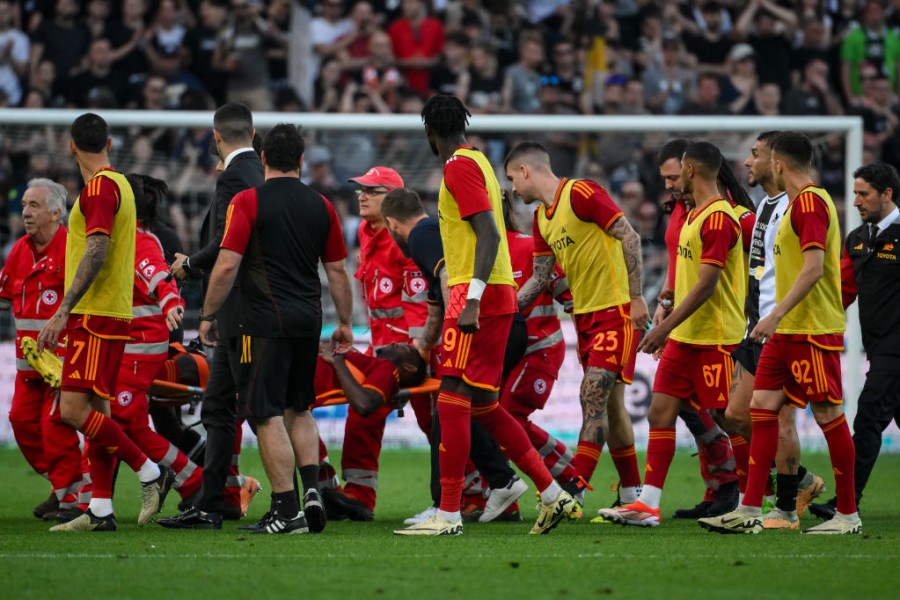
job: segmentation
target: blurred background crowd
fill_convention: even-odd
[[[0,0],[0,108],[68,107],[81,109],[212,110],[225,101],[241,101],[256,111],[289,111],[286,121],[303,124],[302,112],[418,114],[426,97],[437,92],[457,95],[477,114],[730,115],[862,115],[866,161],[883,160],[900,168],[898,73],[900,66],[900,0],[212,0]],[[665,267],[659,202],[664,193],[653,156],[670,134],[576,134],[524,131],[519,135],[471,135],[499,169],[509,145],[527,136],[549,147],[557,174],[595,178],[608,187],[644,239],[648,282],[656,281]],[[343,217],[349,245],[355,245],[355,188],[345,181],[378,163],[393,167],[430,202],[435,198],[441,175],[439,162],[429,155],[422,133],[308,132],[304,180],[331,199]],[[135,127],[114,130],[114,164],[119,171],[145,173],[167,181],[171,192],[166,214],[188,251],[193,248],[216,176],[211,130]],[[22,233],[19,198],[28,179],[46,175],[66,185],[72,202],[83,184],[69,159],[65,128],[8,126],[0,119],[0,242],[5,252]],[[838,136],[817,137],[819,181],[840,201],[844,190],[844,140]],[[719,133],[714,138],[739,168],[752,142],[747,137]]]

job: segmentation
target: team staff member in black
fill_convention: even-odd
[[[235,194],[264,183],[264,169],[259,157],[251,145],[254,132],[251,112],[244,104],[228,103],[219,108],[214,115],[214,135],[217,151],[224,164],[224,169],[218,176],[214,197],[203,223],[200,242],[202,249],[190,257],[178,253],[171,269],[173,274],[180,278],[191,277],[204,279],[204,294],[208,294],[209,276],[217,257],[224,231],[228,206]],[[228,344],[222,344],[214,353],[210,362],[210,373],[201,408],[201,421],[207,433],[206,448],[203,464],[203,485],[193,507],[173,517],[159,520],[160,525],[172,528],[220,528],[222,522],[223,496],[234,449],[236,432],[235,383],[229,364]],[[239,285],[235,285],[224,302],[216,320],[219,337],[224,340],[241,335],[238,326],[240,320]]]
[[[900,294],[900,212],[896,206],[900,196],[900,178],[893,167],[882,163],[872,163],[854,171],[854,204],[864,223],[847,235],[842,260],[842,290],[845,309],[858,297],[862,339],[869,363],[869,369],[859,400],[853,426],[853,439],[856,452],[854,477],[856,498],[858,503],[880,452],[883,432],[893,419],[900,425],[900,305],[896,302]],[[810,512],[823,519],[833,518],[836,508],[836,498],[827,503],[810,506]]]
[[[263,185],[237,194],[230,205],[222,245],[209,282],[200,329],[201,340],[209,344],[213,321],[236,280],[241,288],[239,336],[224,340],[238,387],[238,411],[255,425],[262,462],[274,492],[270,513],[252,529],[252,533],[288,533],[321,532],[325,526],[325,513],[318,489],[318,434],[309,406],[315,401],[314,378],[322,326],[321,287],[318,272],[319,260],[323,263],[339,322],[331,340],[336,351],[347,351],[351,344],[352,288],[345,264],[346,252],[340,221],[331,203],[299,180],[305,143],[295,126],[280,123],[265,136],[262,156],[266,180]],[[300,511],[293,475],[296,461],[305,490],[304,501],[305,515]]]

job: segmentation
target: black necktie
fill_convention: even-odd
[[[878,226],[870,223],[869,228],[869,247],[874,250],[875,245],[878,232]]]

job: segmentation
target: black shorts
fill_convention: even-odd
[[[755,376],[757,367],[761,354],[763,345],[746,338],[740,342],[736,349],[731,354],[733,360],[741,365],[742,367]]]
[[[319,346],[319,340],[315,337],[289,338],[268,338],[244,335],[228,339],[229,354],[238,394],[237,405],[238,415],[247,418],[266,418],[282,416],[287,408],[300,412],[307,410],[315,399],[314,379]]]

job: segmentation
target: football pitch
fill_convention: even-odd
[[[870,480],[863,506],[863,536],[802,536],[798,532],[772,531],[755,536],[722,536],[701,530],[695,522],[666,519],[677,508],[695,505],[703,492],[695,458],[681,450],[675,458],[663,499],[663,526],[653,530],[588,523],[597,510],[615,499],[607,486],[616,476],[605,452],[585,504],[585,521],[562,524],[548,536],[526,535],[536,516],[532,490],[522,497],[523,523],[466,524],[463,536],[444,538],[402,538],[391,533],[404,519],[427,506],[427,454],[422,451],[384,451],[374,523],[332,522],[322,535],[280,536],[249,535],[236,530],[236,522],[227,522],[221,531],[171,531],[152,524],[141,530],[136,526],[139,490],[136,478],[125,471],[118,480],[116,501],[119,529],[116,533],[75,534],[49,533],[47,524],[32,517],[30,508],[47,497],[48,484],[29,470],[16,448],[0,448],[0,478],[5,492],[0,496],[0,598],[228,599],[233,598],[460,598],[519,599],[616,597],[634,599],[673,598],[873,598],[894,595],[900,582],[900,455],[882,455]],[[826,453],[806,453],[802,462],[825,478],[829,499],[834,489]],[[242,456],[242,472],[267,483],[255,449],[247,449]],[[259,518],[269,507],[266,488],[252,503],[249,518]],[[174,514],[178,496],[172,493],[162,514]],[[801,526],[817,523],[807,514]]]

